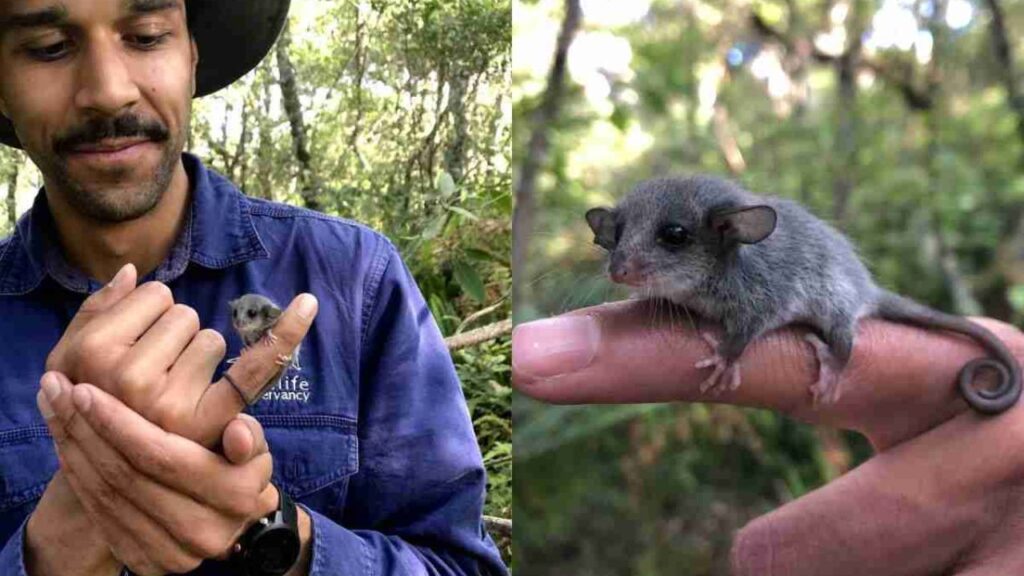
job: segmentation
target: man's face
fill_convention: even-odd
[[[137,218],[152,210],[166,191],[180,159],[189,124],[197,56],[187,28],[184,0],[0,0],[0,111],[12,121],[23,148],[42,171],[50,192],[60,194],[79,214],[104,222],[120,222]]]

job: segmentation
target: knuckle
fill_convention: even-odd
[[[122,459],[118,458],[104,458],[96,460],[95,464],[102,477],[108,486],[110,491],[118,494],[129,493],[133,491],[138,479],[136,471]]]
[[[79,356],[83,358],[89,358],[96,354],[100,353],[109,346],[109,338],[99,330],[91,330],[85,329],[80,336],[78,346]]]
[[[248,519],[257,516],[258,508],[258,497],[252,491],[242,488],[228,499],[228,513],[235,517]]]
[[[169,287],[165,284],[155,281],[151,281],[143,285],[139,288],[147,299],[151,299],[155,303],[160,304],[164,309],[169,308],[174,304],[173,295]]]
[[[221,534],[216,529],[209,528],[198,530],[193,530],[193,536],[189,545],[196,553],[204,558],[210,558],[218,555],[225,551],[230,544],[227,541],[227,536]]]
[[[199,330],[200,322],[199,316],[195,309],[187,305],[179,303],[176,303],[171,307],[167,313],[171,315],[174,319],[179,321],[192,327],[194,332]]]
[[[169,398],[159,407],[154,415],[154,419],[164,430],[174,433],[184,432],[183,428],[190,422],[192,413],[177,397]]]
[[[129,398],[137,397],[150,383],[153,377],[148,367],[144,365],[136,364],[129,364],[121,369],[117,377],[117,383],[120,389],[127,394]]]
[[[168,572],[176,574],[182,574],[190,572],[198,568],[202,561],[202,559],[190,554],[182,552],[172,557],[163,573]]]
[[[155,478],[177,478],[176,474],[178,467],[175,462],[169,454],[159,446],[146,449],[140,450],[135,454],[135,458],[140,469],[144,471],[146,475]]]
[[[205,348],[222,356],[226,353],[227,346],[224,337],[217,331],[213,329],[204,329],[197,334],[197,338],[200,338],[200,344]]]

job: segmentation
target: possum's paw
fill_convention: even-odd
[[[816,382],[811,385],[809,389],[812,395],[812,403],[816,406],[820,404],[830,404],[838,401],[841,393],[840,380],[840,371],[837,361],[826,343],[813,333],[808,333],[803,337],[813,348],[818,359],[819,371]]]
[[[700,360],[694,366],[699,369],[714,367],[713,373],[698,386],[701,393],[711,392],[717,395],[727,390],[736,390],[741,383],[740,372],[740,366],[738,361],[730,362],[725,359],[716,352],[713,356]],[[718,341],[709,334],[701,333],[701,337],[714,349],[718,349]]]

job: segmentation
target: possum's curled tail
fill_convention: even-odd
[[[1021,369],[1016,359],[1002,342],[989,330],[964,318],[936,311],[905,297],[882,290],[879,297],[875,315],[881,318],[930,329],[938,328],[966,335],[976,339],[990,351],[994,358],[981,358],[970,361],[960,370],[958,386],[964,399],[975,411],[986,414],[998,414],[1013,406],[1021,394]],[[972,385],[976,371],[984,366],[999,372],[999,383],[995,389],[978,389]]]

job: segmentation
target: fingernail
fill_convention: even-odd
[[[52,403],[61,392],[61,385],[56,375],[51,372],[46,372],[41,379],[41,389],[45,396],[46,400]]]
[[[532,322],[520,325],[514,330],[512,340],[512,358],[513,370],[526,377],[543,379],[578,371],[590,365],[596,354],[600,338],[600,329],[596,321],[590,316],[566,316]]]
[[[304,319],[307,320],[311,319],[317,312],[318,304],[317,300],[312,294],[303,294],[299,296],[296,310],[299,316]]]
[[[127,271],[129,264],[125,264],[117,273],[108,285],[110,288],[114,288],[121,282],[122,282],[127,273]]]
[[[54,416],[54,412],[51,405],[47,399],[45,394],[41,390],[37,395],[37,405],[41,414],[42,414],[45,419],[49,419]]]
[[[91,399],[91,394],[87,388],[83,386],[75,386],[72,394],[72,398],[77,410],[82,413],[87,413],[91,407],[92,397]]]

